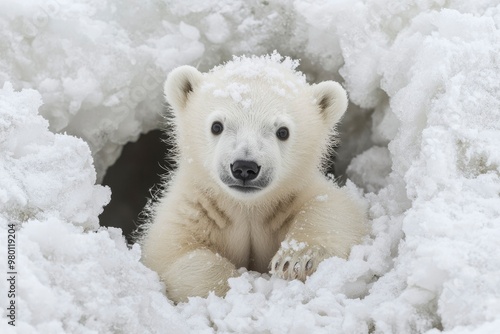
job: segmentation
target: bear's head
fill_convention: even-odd
[[[298,62],[275,54],[258,57],[239,57],[206,73],[202,73],[190,66],[182,66],[175,69],[169,74],[164,89],[166,98],[173,112],[173,123],[179,155],[179,169],[192,175],[193,181],[199,182],[200,186],[215,190],[221,190],[230,197],[245,203],[254,204],[265,200],[269,196],[284,195],[304,187],[321,166],[336,125],[345,112],[348,102],[345,90],[337,82],[327,81],[312,85],[307,84],[304,75],[296,70]]]

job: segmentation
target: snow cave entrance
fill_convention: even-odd
[[[115,163],[107,169],[102,184],[110,187],[112,192],[111,200],[99,217],[101,226],[121,228],[123,234],[129,243],[133,242],[132,233],[139,223],[139,216],[151,195],[151,189],[160,183],[162,177],[172,166],[165,157],[171,156],[171,148],[165,142],[167,135],[163,130],[154,130],[140,136],[136,142],[129,142],[124,146],[121,154]]]
[[[155,188],[161,181],[161,176],[173,167],[166,157],[171,157],[172,149],[165,144],[168,134],[161,130],[154,130],[140,136],[136,142],[130,142],[125,145],[120,156],[114,164],[107,169],[102,184],[110,187],[112,192],[111,200],[100,216],[100,224],[104,226],[121,228],[123,234],[129,243],[133,243],[132,234],[140,222],[139,216]],[[343,185],[349,176],[346,171],[351,159],[373,145],[370,140],[373,110],[364,110],[351,103],[338,129],[339,144],[334,149],[335,153],[330,156],[326,172],[335,176],[336,182]]]

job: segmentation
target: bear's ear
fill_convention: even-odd
[[[166,100],[172,107],[174,110],[179,111],[184,109],[187,103],[190,94],[198,87],[202,80],[202,75],[196,68],[186,65],[175,68],[168,75],[164,87],[164,92]]]
[[[322,115],[329,127],[333,127],[341,118],[347,109],[348,101],[347,94],[346,92],[339,83],[332,81],[325,81],[312,86],[313,94],[319,109],[320,114]]]

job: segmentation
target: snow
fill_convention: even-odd
[[[296,242],[298,241],[294,239],[290,239],[292,240],[289,240],[281,242],[281,248],[284,250],[291,249],[295,251],[299,251],[307,247],[307,243],[303,242]]]
[[[15,330],[20,333],[153,332],[390,333],[493,333],[500,327],[500,118],[500,6],[497,1],[392,0],[315,2],[306,0],[234,1],[144,1],[139,8],[109,0],[49,1],[32,0],[15,3],[0,2],[0,132],[0,240],[7,240],[7,223],[17,225],[17,296],[18,316]],[[345,162],[351,194],[367,207],[371,226],[370,236],[353,250],[349,260],[334,258],[324,261],[305,283],[284,280],[241,270],[243,276],[231,279],[228,297],[192,298],[189,302],[174,306],[164,296],[157,275],[141,265],[138,245],[128,249],[118,229],[98,227],[98,215],[109,200],[110,190],[96,184],[120,153],[122,146],[142,133],[161,126],[162,86],[166,73],[177,65],[192,64],[204,71],[230,59],[232,55],[272,53],[273,49],[293,58],[301,58],[300,68],[311,82],[330,79],[343,81],[352,103],[340,129],[343,144],[338,153]],[[15,332],[6,322],[7,298],[1,297],[1,333]],[[7,281],[1,279],[0,294],[6,296]],[[0,269],[7,273],[7,262],[1,259]],[[291,91],[296,83],[286,83]]]
[[[213,96],[218,97],[226,97],[230,96],[234,102],[242,102],[243,98],[242,96],[248,93],[249,89],[248,85],[238,83],[234,82],[236,83],[231,83],[226,86],[225,90],[219,89],[215,89],[213,92]]]
[[[306,82],[304,74],[296,69],[299,65],[299,60],[294,60],[289,57],[283,57],[275,51],[268,55],[258,56],[253,55],[249,57],[245,56],[233,56],[232,60],[211,69],[211,72],[220,71],[225,79],[231,83],[226,85],[225,81],[221,82],[217,88],[215,84],[204,84],[201,89],[208,90],[213,87],[212,94],[216,97],[231,97],[232,100],[240,105],[247,110],[251,109],[252,101],[250,95],[249,79],[257,79],[268,82],[271,86],[271,91],[281,97],[292,97],[298,94],[298,86],[305,86]],[[283,72],[283,68],[291,70],[287,76]],[[288,96],[287,92],[291,93]]]
[[[320,195],[315,197],[316,201],[320,202],[324,202],[328,200],[328,195],[326,194],[322,194],[324,195]]]
[[[56,217],[87,229],[95,229],[100,225],[97,216],[102,210],[103,205],[109,201],[110,194],[109,189],[94,185],[96,177],[88,145],[83,141],[72,136],[52,133],[48,129],[49,123],[37,113],[42,101],[38,91],[30,90],[14,92],[11,83],[5,83],[0,91],[0,162],[0,210],[8,221],[18,224],[31,219],[44,219]]]

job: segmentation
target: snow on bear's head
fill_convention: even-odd
[[[216,67],[206,74],[190,66],[181,66],[170,73],[165,84],[165,96],[173,111],[173,120],[179,154],[179,170],[190,173],[194,182],[209,189],[221,189],[232,198],[247,203],[265,201],[268,196],[285,195],[303,186],[317,171],[327,150],[335,126],[347,108],[347,96],[343,88],[336,82],[326,81],[311,86],[307,84],[304,75],[296,70],[299,62],[274,54],[258,57],[236,57],[226,64]]]

